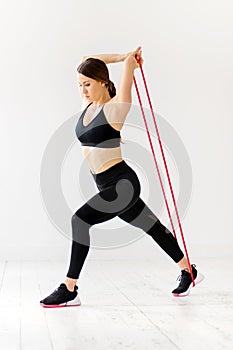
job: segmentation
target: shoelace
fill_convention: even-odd
[[[186,275],[185,273],[185,275],[181,273],[177,278],[176,281],[181,281],[182,276],[187,276],[188,277],[190,275],[191,278],[191,276],[190,272],[189,272],[185,270],[182,270],[188,272],[189,274],[189,275]],[[194,264],[192,264],[192,267],[196,268],[196,265]]]
[[[59,287],[55,289],[53,293],[52,292],[51,296],[56,296],[58,292],[59,293],[60,291],[64,291],[62,290],[66,291],[67,290],[63,287],[65,286],[60,285]]]
[[[180,284],[179,282],[179,287],[185,287],[192,282],[191,278],[191,274],[182,274],[184,275],[180,275],[179,278]]]
[[[179,275],[176,280],[176,281],[180,281],[181,280],[181,276],[183,275]]]

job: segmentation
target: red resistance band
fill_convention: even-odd
[[[193,286],[195,286],[195,284],[191,266],[186,245],[182,228],[179,216],[175,198],[171,182],[167,165],[160,136],[152,105],[147,85],[144,73],[142,67],[141,63],[136,59],[139,65],[143,80],[148,100],[156,131],[164,164],[166,171],[167,176],[172,197],[179,226],[182,239],[189,268],[192,280]],[[149,131],[148,126],[139,91],[137,83],[134,76],[134,83],[136,90],[140,106],[146,129],[154,160],[159,179],[163,194],[167,209],[171,224],[174,236],[177,239],[174,226],[169,208],[168,203],[166,196],[159,169],[154,150]]]

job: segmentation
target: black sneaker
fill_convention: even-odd
[[[190,291],[193,286],[192,277],[191,279],[191,274],[185,270],[181,270],[181,275],[176,279],[180,281],[178,287],[172,291],[173,296],[178,297],[185,296],[189,295]],[[198,284],[203,281],[204,277],[201,273],[196,270],[196,265],[193,264],[192,267],[192,271],[195,285]]]
[[[75,286],[74,290],[73,292],[69,291],[64,283],[62,283],[53,293],[44,299],[40,301],[41,306],[48,308],[53,308],[69,306],[77,306],[81,305],[77,290],[78,290],[78,286]]]

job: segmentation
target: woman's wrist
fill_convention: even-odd
[[[136,60],[135,57],[134,57],[130,54],[128,54],[125,60],[126,61],[124,61],[127,66],[132,68],[134,71],[137,67],[138,69],[138,65]]]
[[[126,54],[120,54],[120,60],[121,62],[125,61],[126,57],[127,59],[128,53],[124,53]]]
[[[107,63],[115,63],[122,62],[126,59],[127,55],[128,54],[114,54],[109,58],[109,62]]]

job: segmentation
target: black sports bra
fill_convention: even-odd
[[[120,132],[113,128],[107,121],[103,109],[104,105],[100,111],[92,121],[86,126],[83,125],[83,120],[85,113],[87,109],[91,104],[91,102],[84,110],[81,114],[75,129],[76,135],[80,142],[82,146],[89,146],[103,148],[114,148],[120,146]]]

